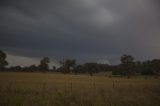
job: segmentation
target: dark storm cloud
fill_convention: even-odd
[[[140,59],[160,58],[159,54],[160,52],[160,42],[159,44],[160,34],[159,5],[156,0],[89,0],[11,0],[1,0],[0,3],[0,47],[5,50],[12,54],[31,57],[40,57],[46,55],[56,59],[67,58],[71,57],[79,59],[79,61],[104,61],[108,60],[112,63],[117,63],[119,56],[125,53],[136,55],[135,56]]]

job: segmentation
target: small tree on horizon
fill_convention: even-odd
[[[130,78],[130,76],[132,73],[133,68],[135,63],[134,62],[134,57],[130,55],[126,55],[126,54],[122,56],[121,59],[121,65],[122,69],[126,72],[128,78]]]
[[[67,59],[65,60],[60,62],[62,65],[60,68],[62,72],[67,73],[71,72],[74,68],[74,67],[76,64],[76,60],[74,59]]]
[[[39,69],[44,72],[48,70],[49,70],[49,66],[50,60],[48,57],[43,57],[43,58],[40,62]]]
[[[5,67],[6,65],[7,67],[8,63],[6,60],[7,56],[6,53],[4,53],[1,49],[0,51],[0,71],[2,71]]]

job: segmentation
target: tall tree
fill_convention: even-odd
[[[6,65],[7,67],[8,63],[6,60],[7,56],[1,49],[0,51],[0,70],[3,70],[5,67]]]
[[[125,71],[127,75],[129,79],[130,77],[130,76],[132,73],[133,67],[134,69],[134,63],[135,65],[134,61],[134,57],[130,55],[126,55],[126,54],[122,56],[121,59],[121,66],[124,71],[125,69]]]
[[[44,72],[48,70],[49,70],[49,66],[50,60],[48,57],[43,57],[43,58],[40,62],[39,69]]]
[[[76,65],[76,60],[74,59],[67,59],[65,60],[61,62],[59,62],[63,65],[60,67],[64,73],[68,73],[72,71],[73,70],[75,65]]]
[[[152,62],[151,66],[153,70],[154,76],[155,74],[157,78],[158,77],[160,72],[160,59],[156,59],[152,60],[151,64]]]

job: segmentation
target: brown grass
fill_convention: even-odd
[[[45,73],[47,74],[39,73],[0,73],[0,106],[160,106],[160,79],[156,79],[151,77],[146,78],[142,77],[134,77],[130,79],[124,78],[112,78],[100,76],[75,75],[53,74]]]

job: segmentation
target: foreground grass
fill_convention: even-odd
[[[155,79],[151,77],[147,78],[140,77],[136,78],[126,79],[128,78],[112,78],[97,76],[74,75],[53,74],[33,73],[0,73],[0,106],[160,106],[160,79]]]

